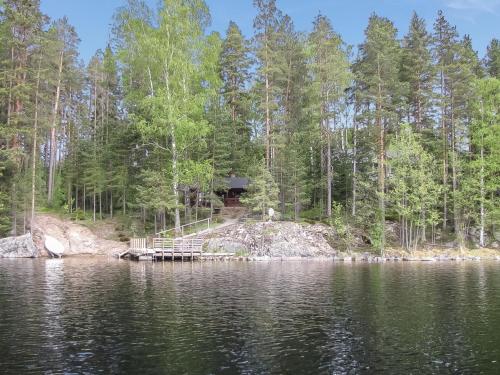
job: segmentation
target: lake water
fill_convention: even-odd
[[[422,374],[427,373],[500,374],[500,262],[360,264],[334,264],[329,262],[221,263],[137,263],[114,259],[67,259],[41,260],[0,260],[0,374],[74,373],[79,374],[349,374],[367,373]]]

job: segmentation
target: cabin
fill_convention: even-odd
[[[249,179],[245,177],[240,177],[233,175],[224,179],[224,184],[227,190],[219,191],[217,193],[223,201],[225,207],[236,207],[241,206],[240,199],[241,195],[246,192],[249,184]]]

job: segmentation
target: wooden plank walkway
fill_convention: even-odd
[[[221,254],[203,253],[203,249],[204,238],[188,237],[190,238],[154,238],[150,241],[145,238],[133,238],[130,242],[130,248],[126,251],[120,254],[119,257],[122,258],[128,255],[130,259],[137,260],[164,261],[184,260],[193,261],[205,257],[209,258],[220,257],[229,257],[233,255],[228,253]]]
[[[197,259],[226,259],[235,256],[231,253],[207,253],[203,251],[204,236],[211,230],[212,219],[208,218],[183,225],[179,233],[182,237],[175,237],[176,234],[173,228],[157,233],[154,238],[131,238],[129,249],[119,254],[119,258],[127,257],[134,260],[167,261],[171,261],[178,260],[182,261],[186,260],[193,261]],[[197,231],[187,233],[191,227],[195,227]]]

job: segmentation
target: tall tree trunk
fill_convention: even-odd
[[[381,70],[379,58],[377,58],[378,86],[378,91],[376,107],[376,122],[379,135],[378,144],[379,148],[378,155],[378,194],[380,217],[381,233],[380,244],[382,257],[385,249],[385,131],[382,119],[382,93]]]
[[[35,111],[34,115],[33,138],[32,159],[31,194],[31,223],[33,223],[35,214],[36,194],[36,168],[37,150],[38,144],[37,146],[38,118],[38,100],[40,81],[41,59],[41,54],[40,56],[38,64],[36,84],[35,97]]]
[[[450,129],[451,133],[452,171],[452,186],[453,206],[453,210],[454,228],[455,234],[459,242],[460,248],[462,249],[464,245],[464,235],[462,225],[461,215],[461,211],[460,206],[458,202],[458,185],[457,166],[456,143],[456,139],[455,118],[454,113],[455,109],[454,104],[454,94],[452,91],[451,96],[451,120]]]
[[[125,217],[126,213],[126,188],[124,184],[123,189],[122,206],[123,214]]]
[[[331,148],[331,135],[328,123],[327,126],[327,156],[326,160],[327,176],[327,201],[326,214],[329,219],[332,215],[332,177]]]
[[[62,74],[63,69],[64,47],[60,53],[59,67],[58,71],[58,75],[54,105],[53,110],[53,115],[50,134],[50,150],[48,192],[48,202],[50,205],[53,201],[54,189],[55,176],[56,154],[56,128],[60,95]]]
[[[443,189],[443,230],[446,230],[447,226],[448,214],[447,205],[448,191],[447,193],[448,177],[448,149],[447,145],[448,141],[448,133],[446,124],[445,113],[445,108],[446,106],[444,96],[444,75],[443,68],[441,68],[440,73],[440,83],[441,105],[441,129],[442,135],[443,157],[443,173],[442,177]]]
[[[422,129],[422,112],[421,93],[420,95],[421,87],[421,83],[419,79],[418,83],[417,96],[417,104],[416,113],[417,111],[416,120],[416,127],[417,131],[421,131]]]
[[[270,108],[270,94],[269,69],[268,46],[267,33],[266,31],[265,42],[265,60],[266,58],[265,65],[266,69],[265,74],[265,86],[266,98],[265,105],[266,117],[265,121],[266,127],[266,138],[265,142],[266,146],[266,166],[269,171],[271,168],[271,139],[270,141],[271,135],[271,131]]]
[[[175,232],[180,234],[181,228],[180,214],[179,205],[179,193],[178,188],[179,182],[178,159],[178,153],[176,141],[175,126],[171,120],[169,123],[169,132],[171,149],[172,177],[172,192],[174,196],[175,207],[174,210]],[[170,77],[169,74],[169,61],[166,60],[164,63],[164,77],[166,89],[168,103],[170,106],[171,100]],[[183,89],[186,90],[185,84]],[[168,145],[168,139],[167,142]]]
[[[86,185],[84,182],[83,189],[83,206],[84,218],[86,215]]]
[[[357,107],[355,107],[353,121],[353,154],[352,163],[353,167],[352,182],[352,216],[356,218],[357,191],[357,153],[357,121],[356,117],[357,113]]]
[[[485,172],[484,167],[484,139],[483,132],[481,132],[480,160],[480,236],[479,243],[480,247],[485,247],[485,209],[484,205],[485,197],[485,180],[484,176]],[[481,106],[482,122],[484,122],[483,115],[484,111],[482,101]]]

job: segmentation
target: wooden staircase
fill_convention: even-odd
[[[182,225],[179,232],[173,228],[156,233],[155,237],[151,239],[145,238],[131,238],[129,249],[119,254],[119,259],[128,255],[130,259],[145,260],[173,260],[178,259],[183,260],[187,258],[191,260],[202,256],[203,251],[202,249],[204,241],[204,234],[210,231],[210,227],[212,220],[209,218]],[[192,233],[186,234],[191,228],[196,228]],[[179,238],[174,236],[178,233],[182,234]],[[169,235],[173,237],[166,237]]]

